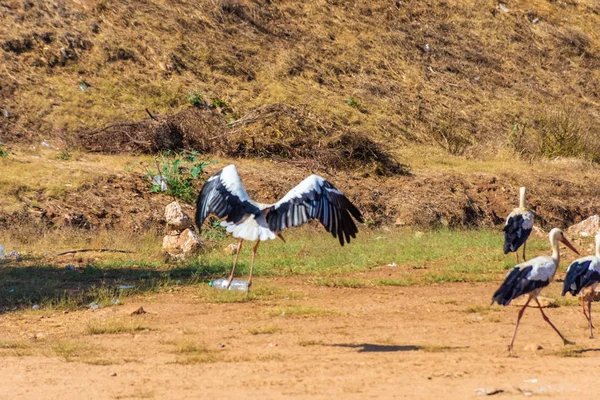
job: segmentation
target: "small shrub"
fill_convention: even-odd
[[[186,202],[193,202],[196,195],[196,190],[195,183],[201,181],[204,170],[209,163],[208,161],[199,161],[200,154],[196,151],[175,153],[168,150],[160,159],[157,163],[160,170],[155,173],[149,170],[146,176],[153,180],[150,189],[151,193],[158,193],[164,191],[161,182],[156,182],[154,177],[160,175],[167,187],[165,191],[167,194]]]
[[[229,107],[228,103],[221,99],[213,99],[210,104],[212,108],[219,108],[224,109],[229,108]]]
[[[1,158],[5,158],[8,157],[9,153],[8,152],[4,147],[4,145],[1,141],[0,143],[0,156]]]
[[[347,105],[354,108],[359,108],[361,107],[361,103],[353,97],[350,97],[347,101]]]
[[[429,131],[432,139],[449,154],[458,156],[463,155],[465,151],[472,143],[472,142],[468,135],[468,132],[464,132],[461,121],[458,116],[454,111],[451,111],[446,113],[442,113],[430,127]]]
[[[205,238],[209,240],[219,240],[227,238],[226,232],[226,228],[220,225],[220,221],[218,219],[214,219],[211,223],[208,229],[202,231]]]
[[[65,149],[63,150],[57,154],[56,158],[59,160],[67,161],[71,159],[72,155],[69,149]]]
[[[191,105],[195,107],[201,107],[205,104],[204,100],[202,96],[199,92],[194,92],[189,95],[188,95],[187,99],[190,104]]]
[[[538,136],[537,145],[539,154],[545,157],[551,158],[561,156],[566,157],[583,155],[586,151],[584,137],[588,128],[584,124],[582,116],[574,110],[567,110],[563,109],[555,110],[544,109],[538,116],[536,120],[536,125]]]

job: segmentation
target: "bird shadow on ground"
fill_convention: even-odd
[[[450,351],[464,349],[468,348],[468,346],[460,346],[456,347],[450,346],[428,346],[406,345],[383,345],[366,343],[356,344],[331,344],[330,347],[337,347],[354,348],[358,349],[358,353],[369,352],[402,352],[415,351],[438,352]]]
[[[160,266],[116,264],[110,265],[87,265],[80,268],[67,268],[42,262],[24,263],[3,263],[0,267],[0,314],[21,309],[29,308],[36,304],[42,307],[55,307],[71,309],[86,307],[93,303],[101,303],[110,304],[113,300],[129,296],[159,291],[169,287],[187,286],[205,284],[212,279],[225,276],[231,267],[228,263],[206,266],[197,261],[187,263],[159,265]]]

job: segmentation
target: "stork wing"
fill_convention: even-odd
[[[534,214],[528,211],[526,212],[514,212],[510,214],[503,229],[505,241],[504,242],[504,254],[511,252],[515,252],[528,238],[532,230]]]
[[[197,206],[195,219],[199,230],[204,221],[210,213],[214,213],[220,218],[227,217],[226,222],[237,223],[241,221],[248,215],[260,212],[256,207],[249,202],[249,197],[245,190],[240,178],[234,165],[229,165],[207,180],[203,186],[198,196],[196,204]]]
[[[534,290],[548,286],[555,272],[556,266],[550,257],[540,256],[518,265],[508,272],[505,280],[500,287],[494,294],[492,300],[492,304],[496,302],[501,305],[508,305],[514,299],[524,294],[530,293]]]
[[[320,176],[312,175],[305,179],[290,191],[279,201],[267,209],[266,219],[270,229],[275,232],[281,231],[287,227],[302,225],[310,219],[318,219],[328,232],[339,239],[339,243],[343,246],[345,242],[349,243],[351,237],[355,238],[358,230],[352,218],[353,216],[358,222],[363,222],[361,213],[345,196],[330,183]]]

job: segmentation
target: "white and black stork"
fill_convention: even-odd
[[[492,305],[496,301],[499,305],[508,306],[513,299],[528,293],[529,297],[519,312],[513,336],[509,348],[509,353],[512,354],[512,350],[520,320],[526,308],[531,300],[535,300],[545,321],[556,331],[563,341],[564,344],[571,344],[556,328],[545,314],[537,298],[543,288],[547,286],[553,279],[559,265],[560,257],[559,242],[563,243],[573,251],[578,254],[578,252],[564,236],[562,230],[555,228],[549,232],[549,240],[552,247],[552,256],[539,256],[515,266],[512,270],[508,272],[505,280],[500,287],[494,294],[492,298]]]
[[[520,191],[520,196],[519,207],[514,209],[507,218],[504,230],[504,254],[511,252],[515,252],[516,256],[516,262],[519,263],[518,249],[523,244],[523,261],[526,261],[525,249],[526,251],[526,242],[532,231],[534,220],[534,214],[525,207],[525,198],[526,188],[521,186]]]
[[[569,291],[574,297],[581,292],[581,303],[582,311],[588,322],[590,333],[590,338],[593,338],[593,327],[591,312],[591,305],[596,287],[600,281],[600,233],[595,235],[595,255],[579,258],[572,262],[568,268],[566,276],[564,281],[562,294],[563,296]],[[589,316],[586,312],[584,304],[585,289],[590,289],[588,294],[588,310]]]
[[[239,238],[236,255],[228,282],[231,284],[243,240],[257,241],[253,248],[248,283],[249,288],[252,282],[252,273],[256,251],[260,242],[279,237],[285,241],[280,232],[286,228],[301,225],[312,219],[318,219],[328,232],[338,239],[341,246],[356,236],[358,229],[352,217],[359,222],[363,222],[361,213],[347,198],[328,181],[317,175],[310,175],[291,190],[280,200],[273,204],[258,203],[250,199],[241,181],[235,165],[228,165],[208,179],[199,193],[195,218],[199,231],[208,214],[213,213],[220,219],[224,219],[221,223],[234,238]]]

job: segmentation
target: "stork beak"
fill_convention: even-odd
[[[570,242],[563,236],[559,241],[566,245],[569,248],[578,255],[580,255],[580,254]]]

